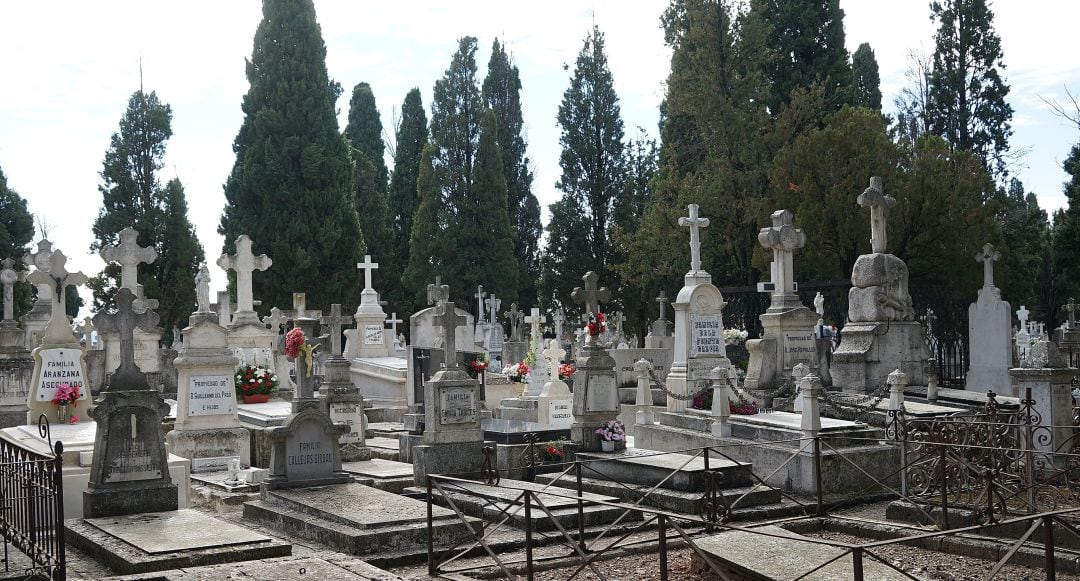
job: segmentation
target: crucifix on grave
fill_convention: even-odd
[[[456,314],[454,302],[449,301],[442,301],[436,309],[436,315],[434,318],[434,324],[443,328],[444,332],[444,346],[445,352],[443,369],[457,369],[456,340],[456,328],[465,325],[467,319]]]
[[[101,332],[118,334],[119,344],[120,364],[110,378],[104,391],[126,391],[149,388],[145,374],[136,366],[134,354],[134,331],[136,327],[151,328],[158,324],[158,315],[151,310],[147,310],[140,313],[134,308],[135,296],[132,290],[126,287],[118,290],[115,297],[117,310],[115,314],[100,313],[93,318],[93,323]]]
[[[1068,314],[1068,320],[1067,318],[1066,328],[1071,329],[1076,329],[1076,321],[1075,314],[1076,316],[1077,305],[1074,298],[1070,298],[1064,309]]]
[[[806,234],[793,226],[793,213],[785,209],[774,212],[771,216],[772,226],[760,230],[758,237],[759,244],[764,248],[773,252],[773,263],[776,267],[773,281],[774,286],[770,306],[772,310],[795,308],[802,306],[795,291],[793,276],[793,251],[805,246]]]
[[[542,351],[542,355],[548,366],[549,376],[549,380],[554,382],[559,380],[559,367],[567,352],[555,341],[550,341],[548,347]]]
[[[623,326],[625,322],[626,318],[622,311],[616,311],[613,315],[611,319],[614,324],[615,329],[614,333],[616,337],[623,337]]]
[[[22,282],[26,277],[24,272],[14,270],[14,261],[10,258],[5,258],[0,263],[0,283],[3,287],[3,318],[0,324],[10,322],[10,326],[14,326],[14,300],[13,287],[16,282]]]
[[[330,316],[322,316],[320,319],[320,324],[329,326],[330,342],[331,349],[329,354],[331,358],[342,358],[342,346],[341,341],[342,329],[349,324],[351,318],[342,315],[341,304],[331,304]]]
[[[980,252],[975,256],[975,260],[983,264],[984,281],[983,288],[995,288],[993,271],[994,263],[1001,260],[1001,256],[1000,252],[996,251],[991,244],[986,243]]]
[[[890,209],[896,205],[896,200],[891,196],[884,194],[882,188],[882,180],[878,175],[870,178],[870,184],[857,199],[858,205],[870,208],[871,216],[871,239],[872,253],[885,253],[887,245],[887,216]]]
[[[142,247],[137,243],[138,233],[134,228],[126,227],[119,233],[120,243],[115,245],[107,245],[102,247],[100,253],[101,258],[107,262],[116,262],[120,264],[121,270],[121,287],[130,289],[138,299],[137,281],[138,267],[140,263],[153,263],[159,255],[153,247]]]
[[[66,269],[67,258],[59,249],[50,254],[47,269],[35,271],[27,277],[27,281],[45,289],[46,295],[50,296],[51,314],[42,343],[47,344],[67,344],[76,343],[75,339],[68,321],[65,309],[66,299],[66,287],[84,284],[89,279],[82,272],[69,273]]]
[[[531,332],[530,336],[534,349],[538,349],[542,338],[541,325],[546,322],[546,318],[540,313],[540,309],[535,307],[531,309],[531,315],[524,318],[525,323],[531,325]]]
[[[556,341],[561,345],[563,341],[565,317],[565,313],[560,306],[554,313],[552,318],[554,325],[554,330],[556,337]]]
[[[478,326],[486,322],[485,319],[485,297],[487,297],[487,293],[483,292],[483,285],[478,285],[477,292],[473,295],[477,299],[478,307],[478,316],[476,322]]]
[[[688,204],[689,217],[680,217],[678,221],[679,226],[690,228],[691,266],[691,272],[696,272],[701,270],[701,264],[700,253],[701,245],[699,229],[708,227],[710,222],[708,218],[703,218],[698,215],[699,206],[696,204]]]
[[[266,271],[272,264],[272,260],[264,254],[254,255],[252,251],[252,241],[246,234],[238,237],[235,244],[236,253],[232,255],[222,254],[217,261],[218,266],[226,270],[233,270],[236,274],[237,308],[232,321],[233,326],[254,320],[256,324],[260,321],[254,311],[254,304],[252,288],[252,271]]]
[[[484,301],[489,311],[489,320],[496,324],[498,317],[498,311],[501,306],[501,300],[496,297],[495,293],[491,293],[489,297]]]
[[[53,251],[51,242],[45,239],[38,242],[38,249],[36,253],[26,253],[23,258],[23,263],[28,266],[32,266],[41,271],[48,271],[51,263],[50,261]],[[42,283],[37,283],[37,303],[48,303],[49,289],[49,285]]]
[[[522,333],[521,325],[525,317],[524,313],[518,310],[518,305],[515,301],[511,306],[510,310],[505,314],[510,324],[510,329],[511,341],[520,342],[524,341]]]
[[[599,276],[593,271],[589,271],[582,278],[585,284],[584,288],[580,287],[575,287],[571,293],[571,297],[576,303],[585,305],[585,310],[587,315],[594,315],[600,312],[600,304],[608,302],[611,296],[611,292],[605,287],[597,287]]]

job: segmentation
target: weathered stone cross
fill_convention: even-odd
[[[1068,314],[1068,324],[1067,328],[1072,329],[1076,329],[1076,321],[1075,317],[1077,306],[1074,298],[1070,298],[1068,302],[1064,308]]]
[[[547,360],[549,369],[549,376],[551,381],[559,381],[559,366],[563,358],[566,354],[566,351],[560,347],[558,341],[553,339],[549,341],[547,348],[542,351],[543,357]]]
[[[52,253],[52,243],[45,239],[38,242],[38,251],[35,253],[26,253],[23,258],[23,262],[28,266],[32,266],[41,271],[48,271],[50,264],[50,260]],[[37,302],[42,303],[49,302],[48,298],[51,286],[40,282],[37,286]]]
[[[974,257],[977,262],[983,263],[984,277],[983,288],[994,288],[994,279],[993,270],[994,262],[998,261],[1002,258],[1000,252],[995,251],[991,244],[985,243],[981,252]]]
[[[708,227],[710,222],[708,218],[702,218],[698,216],[699,205],[695,204],[688,204],[689,217],[679,217],[678,224],[681,226],[690,228],[691,266],[691,271],[701,271],[700,251],[701,247],[699,228]]]
[[[93,324],[91,317],[87,316],[84,319],[82,324],[77,327],[78,331],[83,335],[83,338],[86,342],[86,347],[89,348],[92,346],[92,334],[96,329]]]
[[[542,337],[540,325],[546,322],[546,318],[540,312],[539,308],[535,307],[531,309],[531,314],[524,319],[526,323],[531,325],[531,338],[534,344],[539,347],[542,339]]]
[[[666,314],[666,306],[669,299],[665,294],[663,290],[661,290],[659,296],[654,300],[660,304],[660,315],[659,320],[665,320]]]
[[[50,296],[51,315],[44,334],[43,343],[50,344],[74,343],[75,341],[65,310],[66,286],[78,286],[83,284],[89,279],[81,272],[69,273],[65,267],[67,258],[59,249],[50,254],[46,269],[36,271],[27,276],[27,281],[45,289],[46,295]]]
[[[252,288],[252,272],[256,270],[265,271],[272,265],[272,260],[264,254],[255,256],[252,252],[252,241],[246,234],[240,236],[236,241],[236,255],[222,254],[217,261],[217,265],[223,269],[236,271],[237,315],[254,312],[254,307]]]
[[[793,267],[792,255],[794,250],[804,247],[806,240],[805,233],[800,229],[796,229],[793,225],[793,215],[791,211],[785,209],[774,212],[771,216],[772,226],[763,229],[759,232],[758,239],[760,246],[773,251],[773,260],[776,266],[776,280],[772,281],[774,285],[773,296],[794,294]]]
[[[434,284],[429,284],[427,288],[427,296],[428,304],[436,305],[441,302],[449,300],[449,286],[441,283],[441,277],[437,276]]]
[[[392,329],[392,333],[395,339],[397,338],[397,325],[403,323],[403,320],[398,318],[396,312],[392,312],[391,317],[386,322],[390,324]]]
[[[322,316],[319,322],[323,325],[328,325],[330,328],[330,341],[331,349],[330,356],[336,358],[340,358],[342,354],[341,336],[343,327],[348,326],[351,318],[342,315],[341,304],[331,304],[330,316]]]
[[[1024,331],[1027,327],[1030,311],[1022,304],[1019,309],[1015,313],[1017,316],[1020,323],[1020,329]]]
[[[489,297],[485,301],[490,314],[489,320],[496,324],[498,312],[501,305],[501,299],[497,298],[495,293],[491,293]]]
[[[138,233],[134,228],[128,227],[119,232],[120,243],[116,245],[108,245],[101,247],[100,256],[105,262],[118,262],[121,267],[121,287],[131,289],[138,299],[137,284],[138,264],[143,263],[153,263],[159,255],[153,247],[142,247],[137,243]]]
[[[510,324],[511,337],[511,341],[517,341],[519,342],[523,340],[521,332],[521,324],[525,316],[524,313],[518,310],[518,303],[513,302],[510,309],[505,315]]]
[[[269,325],[269,328],[276,334],[280,333],[282,325],[287,322],[288,318],[277,306],[270,309],[270,315],[262,319],[263,323]]]
[[[131,289],[122,288],[117,291],[115,299],[117,310],[116,314],[99,313],[93,319],[93,323],[100,331],[118,333],[120,348],[120,365],[113,374],[105,391],[122,391],[136,389],[148,389],[147,377],[135,364],[133,331],[136,327],[151,328],[158,324],[158,315],[150,310],[139,313],[134,309],[135,295]]]
[[[371,261],[371,255],[364,255],[364,262],[357,263],[357,268],[365,271],[365,285],[364,290],[373,289],[372,282],[372,271],[378,269],[379,264]]]
[[[615,328],[615,334],[620,336],[623,332],[623,325],[626,319],[624,313],[621,311],[616,311],[611,318],[611,319],[614,324]]]
[[[208,313],[212,312],[211,306],[209,285],[210,283],[210,276],[209,271],[205,263],[200,265],[199,271],[195,278],[197,294],[198,313]]]
[[[25,272],[14,271],[14,261],[10,258],[5,258],[0,263],[0,282],[3,286],[3,321],[11,321],[14,317],[13,310],[14,304],[13,287],[15,282],[19,282],[25,279]]]
[[[555,328],[556,340],[561,343],[564,331],[563,326],[565,322],[565,313],[560,306],[553,315],[553,321]]]
[[[896,201],[894,197],[884,194],[882,188],[882,180],[878,175],[870,178],[870,185],[857,199],[857,203],[861,206],[870,208],[871,214],[871,244],[873,253],[885,253],[887,246],[887,217],[889,209],[896,205]]]
[[[461,316],[456,315],[455,304],[449,300],[441,303],[436,308],[436,315],[434,318],[435,325],[442,327],[444,331],[444,347],[445,351],[443,367],[447,369],[457,368],[456,343],[456,327],[466,324],[466,318]]]
[[[571,298],[577,303],[585,305],[586,314],[589,315],[595,314],[600,312],[600,303],[610,301],[611,292],[605,287],[597,288],[598,280],[599,276],[593,271],[589,271],[582,277],[585,284],[585,288],[577,287],[571,292]]]
[[[484,300],[488,293],[483,292],[483,286],[478,284],[477,292],[474,296],[478,302],[478,311],[477,324],[485,322],[485,311]]]

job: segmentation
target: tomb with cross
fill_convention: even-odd
[[[387,357],[393,355],[393,335],[387,336],[385,330],[387,317],[377,291],[372,287],[372,274],[380,265],[372,260],[370,255],[364,255],[364,261],[357,264],[357,268],[364,271],[365,288],[361,292],[360,302],[353,316],[355,323],[355,329],[347,332],[346,359],[358,358]]]
[[[610,301],[611,297],[611,292],[605,287],[598,287],[599,275],[593,271],[589,271],[582,277],[585,287],[575,287],[571,293],[571,297],[576,303],[584,305],[586,314],[590,315],[594,315],[601,312],[601,304]]]
[[[987,242],[973,258],[983,266],[983,286],[978,290],[976,300],[969,305],[968,313],[969,368],[965,380],[966,389],[983,393],[988,389],[1005,396],[1016,396],[1018,393],[1008,369],[1019,366],[1013,361],[1012,318],[1012,306],[1002,298],[1000,290],[994,283],[993,267],[1003,256]]]
[[[119,287],[130,289],[134,297],[132,307],[137,314],[158,308],[158,299],[146,299],[143,295],[143,287],[138,281],[138,268],[140,264],[153,262],[159,257],[153,247],[142,247],[137,243],[138,233],[130,226],[120,232],[120,243],[113,245],[104,245],[98,255],[107,263],[117,263],[122,271]],[[158,374],[161,370],[161,359],[159,346],[165,330],[155,326],[138,325],[135,329],[133,335],[136,363],[142,372],[153,374],[155,387],[160,381]],[[105,370],[110,373],[118,368],[121,358],[118,333],[114,330],[98,329],[105,348]]]
[[[42,283],[35,284],[36,298],[31,310],[20,318],[26,339],[25,344],[31,349],[37,346],[51,315],[51,305],[49,285]],[[44,239],[38,242],[36,252],[24,254],[21,261],[28,267],[32,267],[41,271],[48,271],[50,267],[50,260],[54,245],[49,241]]]
[[[120,243],[113,245],[106,245],[101,248],[100,255],[105,262],[117,262],[121,268],[121,287],[130,289],[139,300],[138,265],[144,263],[148,264],[152,263],[158,258],[158,254],[153,247],[142,247],[137,243],[138,233],[134,228],[128,227],[119,232]]]
[[[514,302],[510,307],[503,315],[509,324],[509,336],[504,342],[502,347],[503,363],[507,365],[515,364],[524,360],[528,351],[528,344],[524,337],[525,333],[524,322],[526,317],[525,313],[519,310],[518,303]]]
[[[0,263],[0,283],[3,293],[2,297],[3,301],[3,316],[0,320],[0,329],[18,329],[18,323],[14,318],[14,287],[16,283],[23,282],[26,276],[25,271],[17,271],[14,269],[15,261],[9,258],[5,258]]]
[[[541,327],[546,322],[546,318],[539,309],[534,307],[524,320],[526,324],[530,325],[530,350],[534,355],[534,361],[526,389],[525,396],[532,397],[538,396],[548,378],[548,361],[539,355],[544,346]]]
[[[1069,359],[1073,367],[1077,366],[1077,361],[1080,361],[1080,326],[1077,322],[1076,317],[1078,306],[1074,298],[1069,298],[1068,301],[1062,308],[1066,315],[1066,320],[1056,331],[1056,337],[1059,348]]]
[[[264,254],[256,255],[252,252],[253,241],[245,234],[238,237],[235,243],[235,254],[222,254],[217,261],[217,265],[224,270],[233,270],[236,274],[236,282],[235,286],[237,301],[236,309],[229,327],[248,325],[261,326],[260,320],[254,310],[253,286],[253,272],[266,270],[272,266],[272,259]]]
[[[770,311],[777,312],[788,309],[803,307],[796,291],[793,273],[793,252],[805,246],[806,234],[793,226],[793,213],[789,210],[783,209],[775,212],[771,215],[772,226],[761,229],[758,235],[759,244],[764,248],[772,251],[773,257],[774,272]]]
[[[699,207],[697,204],[688,204],[688,211],[689,215],[678,219],[679,226],[688,227],[690,231],[691,265],[690,273],[694,273],[702,271],[701,260],[701,250],[700,229],[709,226],[710,222],[708,218],[703,218],[698,215]]]
[[[350,370],[351,362],[343,356],[341,341],[342,328],[352,322],[351,318],[342,314],[341,304],[331,304],[330,314],[321,318],[322,329],[328,333],[329,357],[325,362],[323,375],[320,385],[320,391],[323,410],[334,424],[344,424],[350,426],[350,431],[342,435],[339,441],[342,447],[341,452],[343,461],[356,461],[371,459],[371,452],[365,443],[366,420],[364,413],[364,399],[357,386],[352,383]]]
[[[573,422],[573,395],[568,386],[559,376],[559,367],[567,353],[556,339],[552,339],[547,341],[537,360],[544,359],[546,375],[544,384],[537,398],[537,422],[555,428],[570,428]]]
[[[483,348],[489,355],[490,360],[493,364],[497,361],[501,362],[505,339],[505,332],[502,325],[499,321],[499,310],[502,300],[496,297],[495,293],[492,293],[484,300],[485,308],[488,312],[488,322],[485,328],[483,340]]]

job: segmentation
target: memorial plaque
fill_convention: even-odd
[[[441,390],[440,425],[452,424],[473,423],[479,420],[476,400],[475,396],[476,388],[468,387],[450,387]]]
[[[594,412],[615,411],[619,410],[618,390],[616,387],[616,381],[614,375],[593,375],[588,378],[588,383],[586,395],[585,410],[588,413]]]
[[[364,439],[363,428],[364,415],[360,402],[337,402],[329,404],[329,414],[332,422],[336,424],[347,424],[351,429],[349,433],[342,435],[339,441],[343,444],[352,443],[363,443]]]
[[[195,458],[191,459],[191,473],[220,472],[227,471],[229,463],[232,459],[240,460],[239,456],[221,456],[217,457]]]
[[[234,349],[234,355],[239,361],[239,365],[249,365],[260,366],[268,368],[272,367],[273,356],[271,348],[266,347],[250,348],[238,347]]]
[[[689,357],[695,357],[701,355],[709,355],[722,356],[724,352],[724,342],[722,321],[720,315],[689,315],[691,331]]]
[[[0,373],[0,405],[25,405],[27,401],[28,391],[24,389],[25,383],[20,382],[17,369],[12,369],[5,373]],[[29,369],[24,375],[29,376]]]
[[[151,409],[140,408],[130,408],[133,413],[113,413],[108,417],[109,427],[106,451],[101,451],[108,460],[103,469],[105,483],[161,479],[164,466],[164,457],[157,454],[155,438],[160,438],[160,421],[149,422]]]
[[[496,352],[501,353],[503,348],[504,338],[504,332],[501,325],[493,325],[488,335],[488,339],[485,348],[490,352]]]
[[[813,332],[797,331],[797,332],[784,332],[784,365],[785,369],[790,368],[801,362],[811,365],[817,365],[816,340]]]
[[[548,421],[549,426],[556,428],[567,428],[571,427],[573,421],[572,406],[572,400],[552,400],[548,402],[549,406]]]
[[[334,472],[332,447],[339,445],[332,441],[324,429],[324,423],[315,418],[309,418],[295,427],[295,433],[286,444],[286,475],[289,481],[327,478],[332,476]]]
[[[41,359],[40,374],[35,379],[34,391],[37,395],[37,401],[52,401],[59,384],[66,384],[79,388],[81,395],[80,400],[87,398],[89,392],[81,362],[82,351],[78,349],[47,349],[38,352]]]
[[[691,380],[705,380],[711,372],[712,369],[721,364],[724,359],[717,357],[706,357],[687,360],[687,377]]]
[[[364,345],[380,345],[384,344],[383,332],[385,328],[381,325],[364,325]]]
[[[213,415],[232,414],[235,408],[234,382],[231,376],[219,375],[213,376],[191,376],[189,383],[189,397],[188,416]]]

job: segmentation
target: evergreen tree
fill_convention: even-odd
[[[155,262],[159,285],[163,291],[162,296],[170,295],[170,300],[159,305],[160,327],[168,330],[187,327],[189,315],[197,309],[195,277],[205,259],[204,251],[188,218],[188,207],[184,190],[179,179],[172,179],[165,185],[163,221],[160,228],[162,242],[158,248],[159,256]],[[166,334],[165,341],[172,342],[172,332]]]
[[[410,261],[410,240],[414,218],[419,202],[417,179],[422,151],[428,142],[427,120],[419,89],[414,88],[408,92],[402,105],[400,122],[396,132],[394,155],[394,168],[389,187],[388,202],[394,241],[394,261],[388,268],[387,276],[400,280]],[[386,293],[389,301],[399,305],[399,312],[412,312],[404,306],[413,304],[413,297],[398,284],[395,292]]]
[[[250,87],[243,101],[244,120],[234,142],[236,160],[225,186],[226,205],[218,231],[225,237],[225,252],[233,252],[236,238],[245,233],[254,241],[253,252],[269,254],[274,263],[271,269],[254,275],[253,290],[263,312],[276,305],[290,305],[293,291],[306,291],[310,308],[321,309],[357,293],[358,275],[355,265],[366,251],[355,206],[351,201],[351,170],[347,143],[338,130],[335,105],[341,87],[329,79],[325,63],[326,50],[311,0],[263,0],[263,17],[255,34],[253,52],[246,71]]]
[[[507,206],[514,231],[514,254],[522,269],[522,278],[519,282],[519,298],[523,305],[536,304],[536,285],[539,279],[539,243],[542,232],[539,204],[531,189],[533,177],[526,155],[526,143],[523,136],[523,119],[520,100],[521,85],[518,69],[497,38],[493,43],[492,52],[482,90],[482,95],[485,106],[494,112],[497,122],[500,149],[502,153],[503,171],[507,188]]]
[[[354,87],[350,101],[349,118],[344,133],[352,147],[366,157],[374,167],[375,172],[372,180],[376,189],[381,192],[387,191],[388,172],[385,162],[385,145],[382,138],[383,128],[373,92],[369,84],[363,81]]]
[[[446,221],[446,212],[435,174],[434,161],[437,151],[433,144],[428,144],[423,150],[420,160],[417,187],[419,202],[413,221],[410,237],[410,255],[409,262],[404,274],[403,289],[414,289],[413,295],[404,298],[409,301],[409,313],[426,307],[426,290],[427,284],[433,283],[436,276],[442,276],[446,273],[442,261],[450,250],[439,243]]]
[[[1080,266],[1074,258],[1080,255],[1080,143],[1072,147],[1069,156],[1063,163],[1063,168],[1070,178],[1064,185],[1064,193],[1067,199],[1067,207],[1054,215],[1053,253],[1055,257],[1055,270],[1060,274],[1059,278],[1064,284],[1060,285],[1059,298],[1073,297],[1080,301],[1080,285],[1075,281],[1080,281]]]
[[[881,98],[879,68],[873,51],[868,43],[862,43],[852,56],[853,88],[852,105],[868,108],[877,111],[881,111]]]
[[[1027,305],[1034,310],[1049,314],[1044,308],[1053,306],[1041,304],[1040,273],[1047,251],[1050,227],[1046,211],[1040,208],[1035,193],[1026,193],[1020,180],[1012,178],[1007,189],[999,188],[995,196],[997,210],[996,222],[1000,225],[1003,243],[1001,250],[1003,258],[999,267],[995,269],[995,285],[1001,289],[1005,300],[1018,305]],[[1040,314],[1039,319],[1046,320],[1046,316]]]
[[[32,214],[28,211],[27,202],[15,190],[9,187],[5,174],[0,168],[0,259],[10,258],[15,262],[14,269],[19,270],[25,269],[22,260],[34,236],[34,223]],[[32,300],[31,284],[16,283],[14,290],[14,314],[16,318],[20,317],[30,309]]]
[[[1010,89],[1002,77],[1004,66],[1000,39],[993,27],[993,15],[985,0],[936,0],[931,3],[932,19],[938,23],[929,86],[928,116],[931,132],[941,136],[956,149],[971,151],[985,163],[994,176],[1005,177],[1013,108],[1005,101]]]
[[[587,266],[592,259],[587,245],[581,243],[582,235],[589,227],[586,216],[587,212],[579,198],[572,196],[564,196],[558,201],[550,205],[551,218],[546,227],[548,238],[546,250],[541,257],[542,273],[540,288],[542,300],[552,301],[567,308],[574,304],[571,299],[572,289],[582,285],[581,278],[591,268]]]

